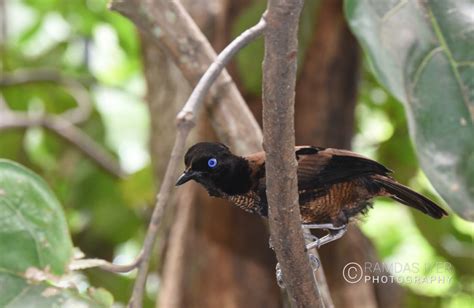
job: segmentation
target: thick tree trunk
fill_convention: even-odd
[[[318,10],[313,39],[308,48],[296,90],[296,136],[297,144],[312,144],[325,147],[350,148],[354,127],[354,109],[356,101],[357,81],[359,76],[360,58],[357,42],[350,32],[345,22],[342,7],[342,0],[323,0]],[[369,240],[364,236],[356,226],[350,226],[349,230],[343,238],[320,249],[320,254],[333,300],[336,307],[396,307],[401,305],[401,289],[397,284],[388,285],[384,284],[374,285],[362,281],[352,284],[345,281],[342,274],[344,266],[352,261],[361,264],[365,262],[377,262],[375,251]]]

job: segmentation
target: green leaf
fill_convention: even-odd
[[[0,307],[98,307],[111,307],[113,300],[112,295],[103,289],[89,289],[88,295],[79,293],[76,289],[59,287],[64,277],[59,276],[67,273],[67,266],[72,258],[73,248],[62,208],[52,192],[41,178],[21,165],[8,160],[0,159]]]
[[[473,221],[474,217],[474,131],[474,42],[474,20],[468,16],[474,9],[473,0],[429,0],[425,1],[405,0],[401,1],[389,0],[345,0],[346,13],[350,26],[365,50],[377,78],[397,99],[404,103],[408,117],[411,137],[415,144],[421,165],[435,188],[445,200],[461,217]]]
[[[60,275],[64,273],[68,264],[72,257],[72,244],[62,209],[57,199],[42,179],[31,171],[16,163],[6,160],[0,160],[0,272],[7,272],[17,274],[24,272],[31,267],[42,269],[48,268],[53,274]]]

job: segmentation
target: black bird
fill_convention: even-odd
[[[342,236],[350,219],[358,214],[366,211],[372,198],[379,196],[385,196],[416,209],[434,218],[438,219],[448,214],[443,209],[430,200],[398,182],[389,175],[391,171],[379,163],[347,150],[309,146],[299,146],[294,149],[298,165],[297,171],[300,209],[303,228],[331,230],[329,235],[321,239],[313,238],[314,242],[308,248],[325,244]],[[227,199],[243,210],[266,217],[268,212],[265,177],[265,151],[242,157],[232,154],[228,147],[220,143],[200,142],[189,148],[185,156],[185,170],[176,183],[177,187],[192,179],[201,184],[211,196]]]

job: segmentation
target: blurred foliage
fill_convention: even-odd
[[[7,0],[7,41],[0,46],[1,74],[23,69],[51,68],[77,80],[87,89],[94,104],[93,115],[79,127],[115,155],[124,169],[131,174],[125,179],[117,179],[107,174],[61,139],[40,128],[0,131],[0,157],[12,159],[36,171],[45,179],[63,205],[73,241],[89,257],[100,257],[125,263],[132,259],[141,245],[149,208],[154,198],[154,186],[147,145],[149,126],[149,114],[141,98],[145,93],[138,36],[130,22],[118,15],[106,10],[106,0],[78,0],[72,1],[50,0]],[[421,264],[447,262],[454,267],[453,281],[448,284],[404,284],[411,293],[407,303],[408,307],[465,307],[473,301],[473,226],[452,215],[443,221],[436,221],[417,214],[388,200],[377,202],[362,224],[363,230],[373,241],[384,262],[417,262]],[[403,106],[378,83],[368,68],[364,66],[357,109],[357,132],[353,144],[355,150],[379,160],[394,170],[397,179],[442,202],[419,170],[414,151],[410,141]],[[0,88],[1,96],[11,108],[22,111],[60,113],[76,104],[66,88],[59,84],[37,82]],[[261,62],[263,55],[263,40],[251,44],[238,55],[237,62],[239,76],[247,91],[259,95],[261,88]],[[125,302],[130,294],[133,275],[117,275],[89,269],[83,283],[107,288],[118,302]],[[301,25],[300,40],[303,46],[299,55],[302,66],[305,45],[313,33],[314,13],[318,8],[318,1],[307,1]],[[237,18],[232,30],[234,37],[246,27],[255,23],[265,6],[264,1],[258,0]],[[147,306],[152,307],[153,293],[159,285],[158,279],[150,279],[150,289]]]
[[[365,50],[374,72],[380,82],[398,99],[404,103],[408,115],[410,132],[415,144],[420,162],[431,181],[438,191],[456,213],[466,219],[474,221],[474,62],[474,31],[468,30],[474,28],[474,19],[472,15],[474,4],[473,0],[433,0],[421,2],[414,0],[396,2],[389,0],[372,1],[368,0],[345,0],[345,6],[347,19],[354,33]]]
[[[246,92],[253,95],[261,96],[262,84],[262,70],[261,70],[264,54],[264,42],[262,37],[254,42],[251,43],[240,51],[236,56],[237,68]],[[320,1],[305,1],[301,16],[299,30],[298,69],[303,65],[305,52],[314,32],[314,24]],[[257,0],[248,7],[244,9],[232,26],[232,35],[235,37],[258,22],[266,8],[266,1],[262,0]],[[251,74],[248,73],[250,70]]]
[[[107,10],[107,0],[70,1],[52,0],[8,0],[6,5],[7,21],[7,40],[0,45],[2,76],[26,69],[32,71],[46,68],[78,81],[87,89],[93,104],[93,114],[79,127],[116,156],[122,168],[130,174],[126,179],[118,179],[106,173],[79,153],[76,149],[42,128],[30,128],[26,130],[12,130],[0,132],[0,157],[12,159],[36,171],[45,178],[65,208],[67,222],[74,242],[88,257],[100,257],[124,263],[129,262],[139,250],[148,218],[149,209],[154,197],[154,187],[147,146],[149,129],[149,122],[147,109],[141,98],[145,90],[142,72],[138,37],[134,28],[128,20]],[[1,96],[11,109],[30,113],[45,112],[56,114],[75,107],[76,103],[64,85],[52,82],[30,82],[23,84],[0,88]],[[106,275],[114,286],[111,290],[119,301],[125,302],[130,294],[133,275],[111,275]],[[89,275],[98,270],[89,270],[87,280],[93,284],[108,287],[109,284],[96,280],[97,275]]]
[[[394,265],[425,266],[440,264],[450,269],[439,273],[404,271],[392,273],[408,283],[402,283],[410,291],[406,305],[410,307],[470,307],[474,301],[472,286],[474,285],[474,274],[472,268],[474,260],[474,224],[465,221],[453,214],[442,220],[434,220],[414,210],[387,199],[374,201],[374,207],[362,220],[361,226],[365,234],[371,238],[381,258],[389,268]],[[418,166],[409,135],[403,106],[381,86],[370,72],[366,62],[356,111],[357,125],[357,133],[353,140],[354,150],[378,160],[394,171],[394,177],[401,182],[428,196],[440,204],[444,204],[443,200],[438,196]],[[410,283],[410,274],[418,279],[435,277],[441,279],[441,283]]]

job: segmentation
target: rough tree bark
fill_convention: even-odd
[[[315,33],[306,54],[300,77],[297,84],[296,97],[296,136],[297,144],[312,144],[320,146],[350,149],[354,128],[354,110],[356,99],[360,62],[360,54],[357,43],[347,27],[343,14],[342,0],[324,0],[319,7],[315,25]],[[325,271],[330,291],[336,307],[397,307],[401,305],[401,288],[395,284],[383,284],[373,285],[362,281],[351,285],[343,279],[342,273],[344,266],[350,262],[357,262],[361,265],[365,262],[377,262],[376,252],[370,242],[360,231],[356,226],[350,226],[349,230],[343,238],[320,249],[320,254]]]
[[[291,303],[296,307],[322,307],[323,305],[319,291],[313,277],[313,272],[309,264],[301,229],[296,168],[297,164],[294,152],[295,143],[294,124],[294,106],[298,43],[298,27],[300,15],[303,4],[303,0],[268,0],[266,20],[268,24],[265,34],[265,50],[263,66],[263,119],[264,147],[266,154],[265,168],[266,172],[266,192],[269,209],[268,217],[272,244],[283,273],[284,281]]]

